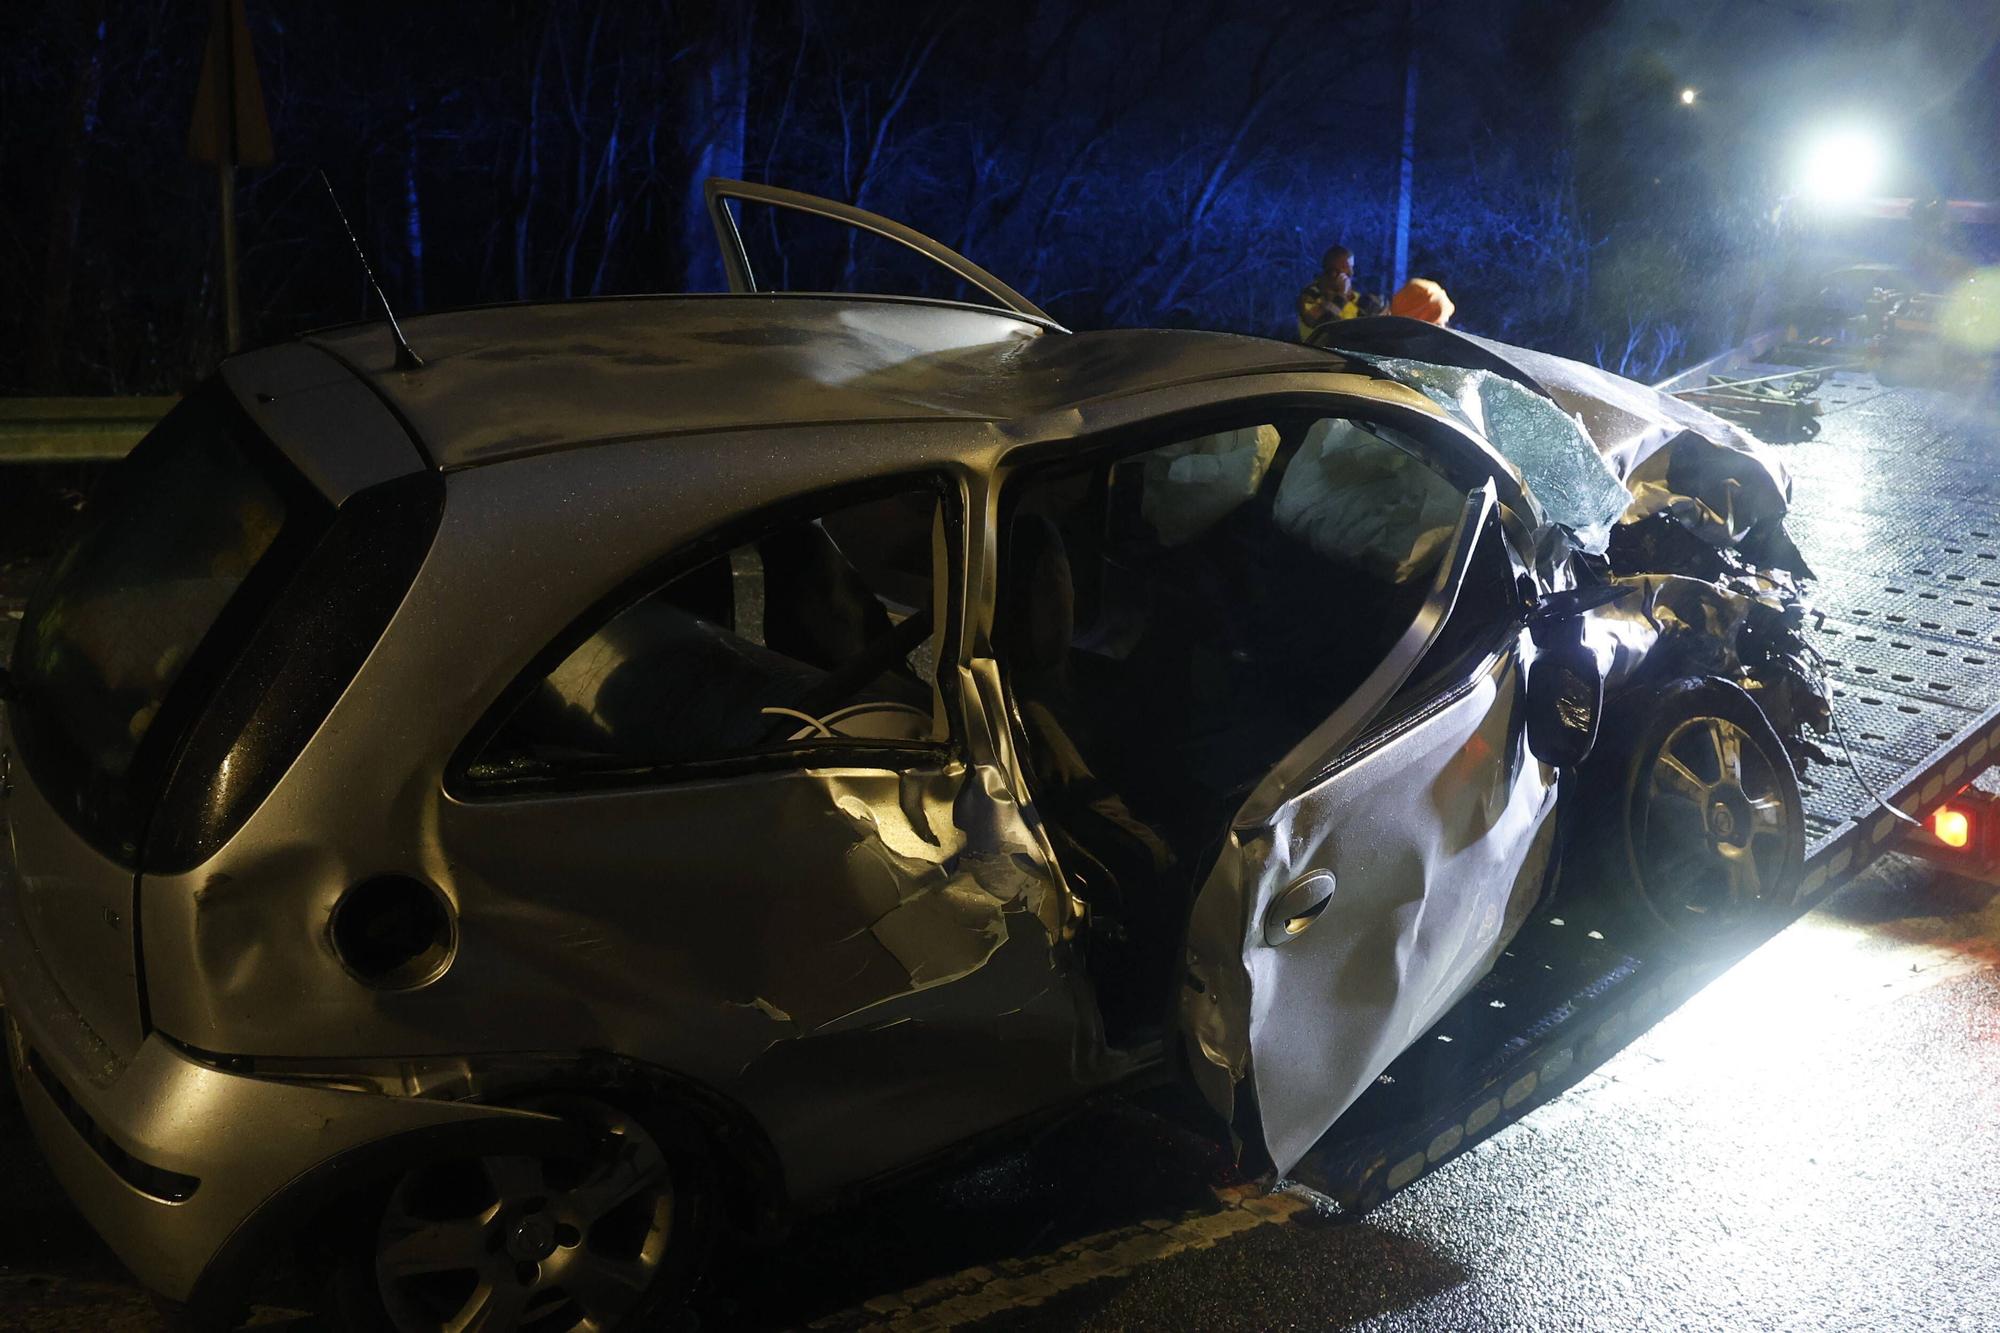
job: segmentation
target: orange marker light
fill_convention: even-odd
[[[1937,807],[1931,818],[1931,830],[1941,843],[1955,849],[1963,849],[1969,844],[1971,832],[1971,821],[1966,813],[1949,805]]]

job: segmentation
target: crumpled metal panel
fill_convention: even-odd
[[[1635,502],[1625,521],[1635,521],[1667,507],[1719,545],[1740,539],[1754,524],[1786,513],[1792,491],[1788,470],[1775,452],[1744,429],[1701,408],[1624,377],[1562,357],[1473,338],[1538,380],[1564,412],[1574,415],[1614,473],[1633,491]]]
[[[1479,979],[1520,924],[1541,889],[1553,828],[1554,772],[1528,755],[1516,715],[1522,667],[1510,652],[1469,690],[1278,808],[1263,825],[1236,829],[1196,907],[1182,1007],[1194,1076],[1211,1102],[1226,1113],[1242,1080],[1252,1080],[1266,1145],[1281,1174],[1296,1162],[1387,1065]],[[1270,943],[1265,919],[1286,888],[1322,870],[1333,874],[1336,888],[1327,907],[1298,934]]]
[[[1679,667],[1685,671],[1736,677],[1742,668],[1735,647],[1751,606],[1760,597],[1771,597],[1746,580],[1712,582],[1679,574],[1647,574],[1615,577],[1609,581],[1626,595],[1593,610],[1585,622],[1586,641],[1597,648],[1608,691],[1615,693],[1663,643],[1674,643],[1680,654]]]
[[[1757,524],[1778,521],[1787,512],[1789,481],[1779,491],[1763,458],[1718,445],[1691,430],[1673,435],[1634,467],[1625,479],[1634,499],[1624,521],[1630,524],[1662,512],[1718,548],[1741,544]]]
[[[1547,519],[1571,529],[1579,548],[1598,555],[1607,549],[1611,527],[1631,504],[1631,495],[1580,424],[1556,404],[1520,384],[1489,371],[1392,358],[1348,354],[1417,389],[1488,440],[1516,468]]]
[[[1144,389],[1266,370],[1326,371],[1329,357],[1316,349],[1237,335],[1189,331],[1113,330],[1051,335],[1038,324],[976,307],[864,297],[710,296],[632,298],[468,310],[413,317],[403,327],[427,365],[414,373],[397,370],[386,326],[378,323],[316,333],[307,341],[351,366],[391,403],[438,465],[453,469],[590,442],[707,435],[733,429],[940,420],[1014,420]]]
[[[1666,573],[1613,575],[1607,583],[1623,595],[1593,609],[1584,620],[1585,642],[1596,651],[1610,698],[1644,674],[1654,682],[1685,677],[1714,677],[1734,682],[1752,695],[1776,732],[1799,776],[1834,761],[1818,743],[1832,733],[1830,685],[1823,662],[1806,639],[1806,608],[1797,586],[1782,573],[1751,570],[1714,576]]]
[[[183,991],[170,1007],[177,1032],[227,1028],[243,1048],[292,1055],[343,1009],[373,1011],[355,1035],[381,1052],[444,1050],[479,1053],[615,1051],[697,1081],[748,1108],[775,1139],[791,1187],[802,1194],[883,1168],[1070,1095],[1078,1057],[1079,1004],[1060,927],[1066,901],[1004,781],[988,767],[949,762],[903,773],[858,769],[807,770],[571,798],[446,802],[439,810],[437,880],[459,906],[459,957],[448,974],[420,993],[363,995],[317,956],[279,943],[318,938],[335,896],[357,873],[317,846],[263,844],[229,857],[229,873],[185,890],[198,907],[187,923],[190,960],[205,979],[196,1015]],[[882,1130],[886,1116],[927,1087],[952,1092],[945,1105]],[[311,972],[328,972],[307,1001],[273,1013],[269,1005]]]
[[[1068,1099],[1113,1077],[1071,943],[1072,906],[1012,780],[1001,700],[991,661],[965,652],[950,701],[955,749],[859,767],[762,772],[597,791],[463,798],[448,790],[447,762],[496,696],[584,608],[730,511],[861,474],[878,453],[924,456],[913,427],[821,431],[788,471],[743,466],[743,438],[688,456],[663,445],[633,444],[617,469],[587,452],[559,452],[455,475],[438,539],[395,619],[296,767],[213,860],[189,875],[147,877],[143,920],[151,1011],[160,1029],[197,1048],[338,1067],[452,1054],[509,1069],[540,1057],[559,1072],[585,1053],[608,1053],[700,1085],[738,1108],[767,1134],[794,1198],[842,1185]],[[346,973],[327,942],[330,910],[348,886],[390,870],[432,883],[457,909],[457,956],[438,980],[410,992],[369,989]]]

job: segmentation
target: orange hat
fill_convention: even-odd
[[[1389,309],[1391,315],[1416,319],[1442,326],[1447,324],[1456,309],[1440,284],[1428,279],[1418,278],[1411,280],[1392,297]]]

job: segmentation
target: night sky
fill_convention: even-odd
[[[1331,243],[1351,246],[1364,291],[1389,283],[1408,61],[1418,68],[1409,270],[1445,283],[1464,327],[1650,375],[1706,355],[1747,331],[1801,264],[1793,195],[1805,143],[1828,127],[1861,126],[1882,150],[1877,194],[1982,198],[2000,196],[2000,5],[1936,0],[1590,0],[1569,4],[1269,0],[1265,3],[787,3],[338,5],[248,0],[247,13],[276,161],[237,171],[244,336],[249,345],[373,313],[316,174],[327,172],[399,308],[409,312],[482,302],[719,286],[705,222],[689,206],[701,177],[733,174],[827,194],[896,216],[962,250],[1074,326],[1170,324],[1289,336],[1292,299]],[[222,350],[215,173],[188,158],[188,126],[209,15],[205,0],[20,0],[0,13],[0,290],[0,393],[174,392],[211,368]],[[794,286],[902,287],[870,251],[747,216],[751,241]]]

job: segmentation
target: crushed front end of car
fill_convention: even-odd
[[[1830,760],[1817,741],[1828,736],[1833,722],[1826,673],[1807,638],[1812,570],[1784,529],[1790,494],[1790,476],[1768,447],[1728,422],[1646,387],[1619,381],[1617,408],[1600,407],[1594,423],[1583,391],[1571,405],[1631,494],[1631,503],[1612,528],[1604,552],[1579,560],[1589,576],[1626,591],[1599,614],[1647,652],[1633,664],[1635,681],[1704,676],[1733,681],[1751,694],[1776,731],[1796,772]],[[1657,409],[1649,425],[1633,431],[1633,418],[1648,404]],[[1578,367],[1585,389],[1610,377]]]
[[[1666,393],[1575,361],[1442,330],[1384,319],[1341,336],[1340,351],[1424,393],[1485,437],[1518,468],[1542,512],[1543,575],[1549,583],[1598,584],[1590,619],[1609,696],[1680,677],[1712,677],[1738,684],[1755,699],[1784,744],[1795,771],[1830,760],[1819,745],[1833,724],[1825,672],[1807,638],[1812,571],[1784,529],[1792,482],[1772,450],[1740,427]]]

